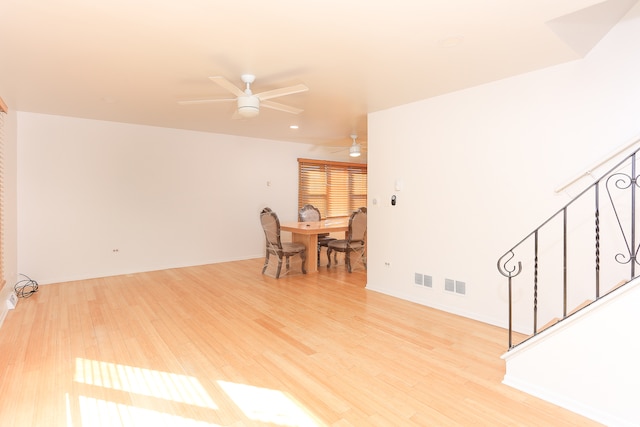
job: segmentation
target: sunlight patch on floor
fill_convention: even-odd
[[[129,401],[137,395],[166,401],[168,405],[172,402],[216,410],[220,409],[197,378],[189,376],[130,366],[81,358],[76,358],[74,381],[78,383],[131,394],[125,399],[115,394],[115,400],[109,400],[101,389],[88,388],[78,395],[66,397],[68,427],[123,426],[161,425],[183,427],[215,427],[219,425],[162,411],[136,406]],[[246,418],[252,421],[287,427],[293,426],[316,427],[321,425],[304,407],[282,391],[223,381],[216,381],[233,405],[240,409]],[[90,396],[86,394],[95,394],[90,390],[95,390],[98,395]]]
[[[116,426],[161,426],[184,427],[219,427],[219,425],[152,410],[137,407],[85,396],[79,396],[79,403],[82,427],[107,426],[111,427]]]
[[[219,385],[248,418],[252,420],[284,426],[303,426],[316,427],[321,425],[314,420],[312,416],[305,411],[302,406],[282,392],[277,390],[263,388],[247,385],[222,381],[218,381]]]
[[[77,358],[74,381],[81,383],[118,390],[131,393],[212,409],[218,409],[218,407],[198,380],[194,377],[106,362]]]

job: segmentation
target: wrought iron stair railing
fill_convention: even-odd
[[[636,171],[637,155],[640,150],[636,150],[619,162],[498,259],[497,266],[499,272],[508,280],[508,310],[509,350],[545,330],[548,323],[560,322],[586,306],[585,301],[594,302],[636,276],[636,265],[640,265],[638,238],[638,211],[636,207],[636,193],[640,185],[639,177]]]

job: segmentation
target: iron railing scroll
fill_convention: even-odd
[[[588,294],[587,303],[597,300],[608,293],[601,291],[601,286],[606,286],[611,291],[615,283],[627,282],[636,276],[636,265],[640,265],[638,257],[640,246],[637,240],[636,191],[640,184],[636,170],[636,155],[640,150],[636,150],[618,163],[498,259],[496,268],[508,281],[508,308],[509,350],[541,332],[539,321],[541,284],[545,286],[545,321],[555,309],[553,322],[559,322],[572,315],[575,302],[569,300],[577,294]],[[517,289],[520,296],[526,295],[526,303],[519,302],[518,318],[523,330],[518,332],[524,339],[514,344],[515,327],[514,322],[514,294]],[[588,261],[578,259],[577,253],[592,245]],[[608,203],[601,207],[600,195],[602,188],[607,192]],[[551,294],[561,296],[563,302],[548,300]],[[545,279],[541,279],[541,264],[544,264]],[[583,226],[586,233],[580,234],[575,230]],[[545,246],[541,247],[540,239],[544,235]],[[606,277],[600,278],[605,271]]]
[[[520,261],[517,262],[517,266],[508,266],[515,256],[511,250],[499,260],[497,265],[499,270],[502,275],[508,278],[508,295],[509,307],[508,316],[509,348],[512,348],[512,335],[513,327],[512,323],[513,319],[513,315],[512,310],[513,310],[512,303],[513,295],[512,278],[519,275],[522,270],[522,265]],[[506,261],[502,262],[505,257],[507,257]],[[535,311],[535,304],[534,309]]]

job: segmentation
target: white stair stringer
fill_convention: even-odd
[[[551,328],[544,331],[507,352],[502,357],[506,363],[506,372],[503,383],[607,425],[616,426],[640,426],[640,411],[638,387],[640,383],[640,341],[638,334],[640,327],[640,279],[637,278],[588,306]]]

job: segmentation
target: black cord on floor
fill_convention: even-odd
[[[38,283],[34,280],[23,274],[18,274],[26,279],[19,280],[14,287],[15,294],[20,298],[25,298],[29,297],[35,293],[38,289]]]

